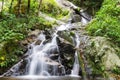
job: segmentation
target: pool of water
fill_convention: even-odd
[[[47,77],[43,76],[19,76],[15,77],[0,77],[0,80],[81,80],[79,76],[54,76],[50,77],[52,76],[49,77],[45,76]]]

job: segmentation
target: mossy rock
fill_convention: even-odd
[[[100,74],[104,74],[105,71],[112,71],[114,68],[115,67],[117,66],[120,67],[120,55],[119,51],[120,53],[120,48],[115,45],[116,44],[110,43],[112,42],[107,39],[103,37],[94,37],[89,40],[88,41],[86,46],[85,53],[88,58],[90,63],[92,66],[94,72]]]

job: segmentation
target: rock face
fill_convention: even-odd
[[[107,39],[103,37],[94,37],[92,38],[87,41],[87,43],[85,51],[86,55],[89,57],[92,62],[94,62],[94,64],[100,64],[104,66],[105,68],[105,70],[111,70],[116,66],[120,67],[120,57],[119,50],[120,52],[119,48],[112,43]]]

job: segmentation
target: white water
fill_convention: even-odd
[[[58,70],[57,70],[59,66],[56,65],[60,65],[56,62],[52,61],[49,57],[49,55],[55,52],[55,51],[59,52],[59,51],[56,38],[57,38],[58,35],[57,34],[58,31],[68,30],[68,32],[71,26],[70,24],[65,24],[67,25],[62,25],[59,27],[57,29],[55,33],[53,33],[53,37],[51,41],[52,42],[49,42],[45,44],[42,43],[45,41],[45,35],[42,34],[38,36],[38,39],[43,41],[41,43],[40,45],[36,45],[32,44],[33,50],[32,48],[32,52],[30,56],[31,60],[29,68],[29,72],[28,75],[35,76],[33,75],[45,76],[60,76],[55,73],[58,73]],[[72,71],[71,70],[71,75],[74,76],[78,76],[79,72],[79,66],[80,68],[79,63],[78,57],[77,53],[78,54],[76,50],[75,55],[75,60]],[[79,38],[79,37],[76,33],[75,40],[75,44],[76,48],[79,48],[79,43],[80,45]],[[52,73],[53,71],[52,75],[49,73],[49,65],[51,65],[52,63]],[[65,69],[63,67],[62,72],[63,73],[65,73]],[[60,64],[60,61],[59,62]]]
[[[57,27],[57,31],[61,31],[68,30],[71,28],[71,23],[67,23],[69,24],[60,25],[62,26]]]
[[[81,20],[81,21],[83,25],[85,25],[93,18],[91,16],[86,13],[82,11],[81,14],[81,15],[85,16],[84,17],[83,16]],[[85,17],[86,17],[86,19],[84,18]]]
[[[53,35],[53,38],[51,42],[45,44],[45,46],[42,42],[40,45],[34,45],[33,48],[32,54],[30,55],[32,60],[31,61],[29,71],[29,75],[33,75],[46,76],[50,76],[50,73],[48,71],[48,67],[49,69],[48,65],[50,64],[51,58],[50,60],[49,55],[53,52],[57,50],[58,52],[58,48],[56,40],[57,35],[55,35],[57,34]],[[43,43],[45,39],[46,38],[42,35],[41,35],[38,37],[41,41],[41,38]],[[52,65],[53,69],[53,70],[54,73],[52,74],[56,74],[57,68],[55,70],[55,66],[57,65]],[[58,63],[53,62],[56,64]]]
[[[75,60],[73,65],[73,69],[71,71],[71,76],[78,76],[79,75],[79,71],[80,67],[78,56],[78,50],[75,51],[75,57],[74,55]],[[80,42],[79,37],[76,33],[75,44],[76,42],[75,46],[76,44],[76,49],[79,49]]]

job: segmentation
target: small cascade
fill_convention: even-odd
[[[81,21],[83,24],[84,25],[86,25],[92,18],[88,13],[82,10],[81,11],[81,15],[84,16],[80,18],[82,18]]]
[[[76,50],[75,54],[75,58],[74,56],[75,60],[74,62],[73,69],[71,71],[71,76],[79,76],[79,72],[80,64],[79,66],[78,54]]]
[[[80,42],[79,37],[76,33],[75,37],[76,35],[75,41],[76,45],[75,43],[76,47],[75,46],[76,49],[74,59],[75,57],[75,60],[73,65],[73,69],[71,71],[71,76],[78,76],[79,74],[80,65],[79,62],[78,57],[78,53],[77,49],[79,49]]]
[[[56,52],[60,52],[59,51],[56,39],[57,38],[57,34],[55,32],[53,35],[53,40],[52,38],[51,42],[44,44],[42,43],[46,40],[44,39],[43,39],[41,44],[39,45],[35,45],[33,48],[32,54],[30,55],[31,57],[31,63],[30,64],[29,71],[28,75],[33,75],[46,76],[50,76],[51,74],[49,72],[49,67],[52,67],[53,71],[52,69],[52,75],[58,75],[55,73],[59,73],[57,71],[59,70],[57,70],[59,66],[60,65],[56,62],[52,61],[49,57],[52,53]]]
[[[60,25],[62,26],[57,27],[57,31],[61,31],[68,30],[71,28],[71,23],[67,23],[69,24]]]
[[[69,29],[73,26],[69,25],[72,23],[70,23],[62,25],[56,29],[55,33],[53,33],[53,34],[51,42],[49,42],[45,44],[43,44],[45,40],[45,38],[43,38],[41,43],[42,44],[33,46],[33,50],[31,55],[29,56],[31,56],[31,60],[29,68],[28,72],[29,71],[28,75],[32,75],[47,76],[59,76],[58,73],[59,64],[60,65],[62,65],[63,69],[62,67],[61,71],[62,70],[61,72],[65,74],[65,70],[64,67],[61,63],[60,59],[59,61],[60,56],[58,59],[58,63],[51,60],[53,59],[50,59],[50,55],[54,53],[54,52],[58,52],[59,54],[59,50],[56,38],[58,37],[57,33],[59,32],[57,31],[62,31],[66,30],[69,31]],[[73,37],[73,40],[76,50],[74,54],[73,52],[74,56],[74,60],[73,69],[71,71],[71,76],[79,76],[80,65],[79,63],[78,56],[78,52],[77,50],[79,47],[80,42],[78,34],[75,33],[75,36],[72,36],[76,38],[74,39]],[[52,67],[52,71],[51,69],[52,74],[50,73],[49,68],[50,67]],[[53,65],[49,66],[51,63],[51,62],[55,63],[55,65],[51,64]],[[41,37],[43,36],[43,34],[39,36],[39,37],[41,41]]]

